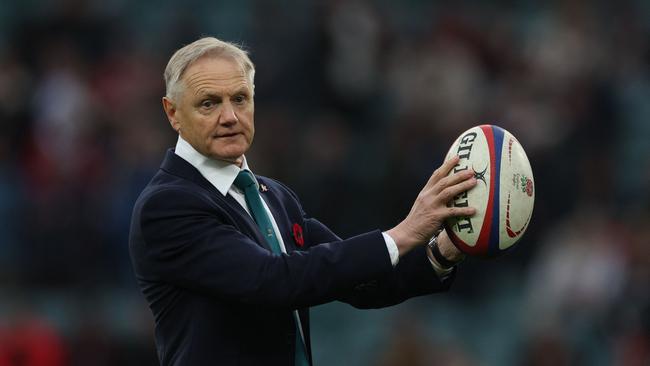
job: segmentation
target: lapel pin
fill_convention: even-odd
[[[294,223],[292,227],[293,235],[294,235],[294,239],[296,243],[299,247],[303,247],[304,245],[304,239],[302,225],[301,227],[298,223]]]
[[[263,184],[260,184],[261,191],[263,192],[267,192],[268,190],[267,186]]]

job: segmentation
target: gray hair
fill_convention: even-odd
[[[166,96],[171,99],[175,99],[180,93],[183,87],[181,79],[185,70],[194,62],[203,56],[222,57],[229,57],[239,63],[248,79],[252,89],[254,90],[254,82],[255,68],[246,51],[239,46],[229,42],[222,41],[213,37],[204,37],[193,42],[181,48],[174,53],[170,59],[165,69],[164,76],[166,87]]]

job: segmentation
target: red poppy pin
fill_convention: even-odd
[[[294,239],[296,243],[299,247],[303,247],[304,245],[304,240],[303,231],[302,227],[298,224],[294,223],[292,228]]]

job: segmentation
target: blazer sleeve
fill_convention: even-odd
[[[456,268],[447,276],[443,279],[438,277],[429,260],[424,247],[418,247],[399,259],[399,263],[383,276],[358,284],[351,289],[340,293],[337,299],[358,308],[378,308],[395,305],[410,298],[448,290],[455,279],[456,273]],[[305,221],[307,234],[310,240],[320,240],[324,239],[333,240],[340,240],[330,229],[315,219],[307,218]],[[383,249],[387,251],[382,237]]]
[[[341,294],[352,290],[355,286],[384,276],[392,270],[390,260],[383,243],[383,237],[379,231],[371,232],[345,240],[334,240],[317,245],[304,252],[296,251],[289,254],[275,254],[265,249],[237,229],[224,213],[219,213],[207,199],[189,190],[165,189],[150,194],[138,201],[134,209],[133,230],[130,247],[137,276],[142,281],[162,281],[224,300],[282,308],[296,308],[321,304],[334,300]]]
[[[394,269],[391,264],[391,269],[380,277],[355,285],[350,290],[340,292],[337,299],[358,308],[379,308],[398,304],[410,298],[448,290],[455,279],[456,273],[456,268],[447,276],[443,279],[439,278],[432,266],[427,255],[424,247],[418,247],[399,259],[399,263]],[[280,183],[294,199],[303,217],[305,225],[305,234],[309,243],[317,244],[319,243],[341,241],[341,239],[324,224],[306,214],[296,194],[284,184]],[[382,249],[388,255],[385,243],[382,236]]]

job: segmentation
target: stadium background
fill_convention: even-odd
[[[255,172],[280,179],[298,191],[307,210],[345,237],[375,228],[388,229],[406,214],[414,198],[455,137],[468,127],[489,121],[514,132],[527,150],[535,173],[538,197],[531,227],[519,248],[495,261],[466,260],[451,293],[413,300],[388,310],[358,311],[344,304],[330,304],[313,308],[313,350],[317,365],[646,365],[650,364],[650,5],[648,1],[500,1],[476,3],[467,1],[205,1],[60,1],[0,1],[0,365],[156,365],[151,316],[135,284],[126,248],[131,205],[175,139],[159,104],[164,88],[161,73],[172,51],[204,34],[244,43],[256,64],[256,141],[248,159]],[[43,362],[31,363],[16,349],[33,349]]]

